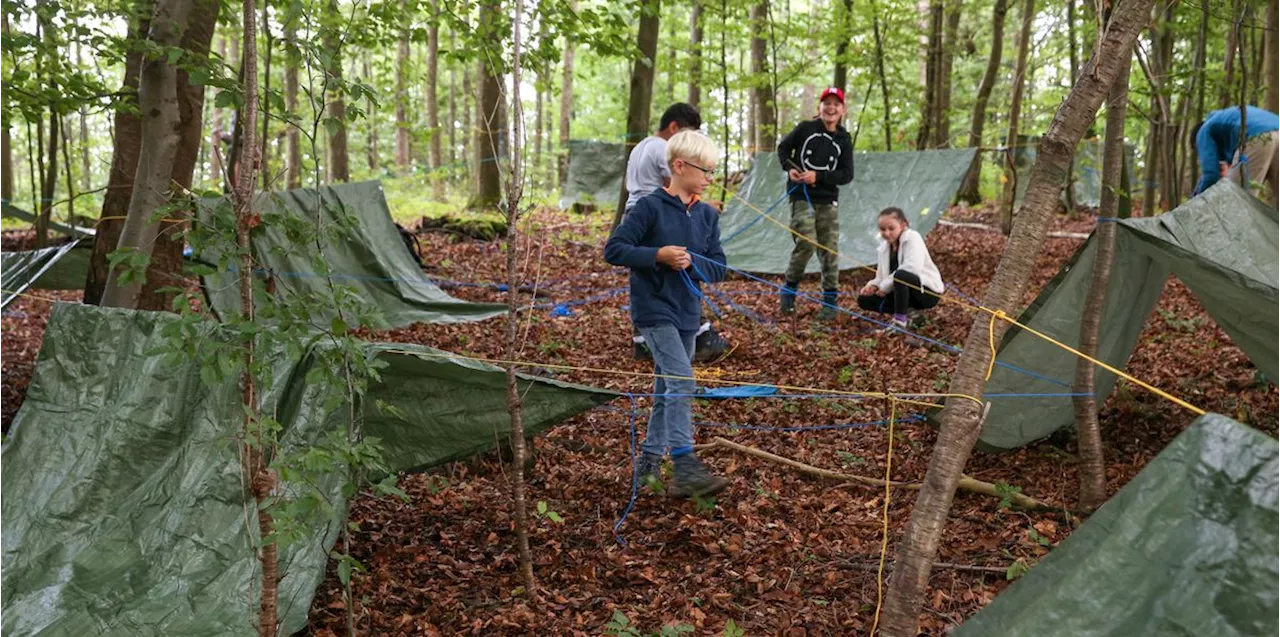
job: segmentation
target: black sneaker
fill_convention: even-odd
[[[674,496],[684,498],[705,497],[714,495],[724,490],[728,485],[728,480],[710,473],[700,460],[694,454],[690,453],[673,458],[675,487]]]
[[[635,360],[652,360],[652,354],[646,343],[642,342],[633,342],[633,355]]]
[[[732,349],[730,343],[715,331],[714,326],[696,337],[694,361],[701,362],[714,361]]]

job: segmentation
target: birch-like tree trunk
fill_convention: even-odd
[[[1019,143],[1019,124],[1022,100],[1026,83],[1027,61],[1035,13],[1035,0],[1026,0],[1023,8],[1021,29],[1019,35],[1018,53],[1009,116],[1009,125],[1006,137],[1006,144],[1003,192],[1001,200],[1001,229],[1007,235],[1012,231],[1014,207],[1018,177],[1015,166],[1015,160]]]
[[[1079,80],[1056,113],[1046,133],[1030,181],[1021,213],[982,305],[1015,316],[1058,203],[1058,195],[1075,148],[1123,67],[1128,67],[1138,33],[1148,23],[1152,0],[1127,0],[1119,4],[1093,59],[1084,67]],[[920,608],[958,481],[979,434],[983,404],[964,398],[949,398],[944,410],[935,447],[896,557],[884,609],[883,635],[890,637],[914,637],[917,633]],[[989,332],[989,315],[976,314],[948,392],[981,399],[986,385],[985,372],[991,361],[989,338],[999,342],[1008,325],[997,319],[994,334]]]
[[[690,38],[687,98],[687,103],[695,107],[699,106],[701,95],[702,71],[702,45],[704,34],[702,19],[704,11],[703,0],[693,0],[690,16]]]

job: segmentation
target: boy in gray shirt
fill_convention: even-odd
[[[657,132],[641,141],[633,148],[628,160],[625,178],[628,196],[623,215],[629,212],[641,198],[668,184],[670,179],[670,169],[666,158],[667,142],[673,135],[684,130],[699,130],[702,123],[698,109],[686,103],[677,103],[672,105],[664,112]]]

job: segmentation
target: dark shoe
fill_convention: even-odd
[[[650,453],[644,453],[636,460],[635,471],[636,480],[639,485],[656,489],[662,485],[661,468],[663,457],[659,455]]]
[[[789,315],[794,314],[795,310],[796,293],[797,287],[789,283],[783,287],[780,296],[780,312],[785,315]]]
[[[837,291],[824,291],[822,299],[823,304],[817,316],[817,320],[826,322],[835,321],[839,316]]]
[[[731,348],[730,343],[715,331],[713,327],[698,335],[696,339],[695,352],[693,360],[697,362],[703,362],[714,361],[729,352]]]
[[[633,342],[633,355],[635,360],[652,360],[652,354],[645,342]]]
[[[676,497],[702,497],[714,495],[724,490],[728,485],[728,481],[724,478],[712,475],[696,456],[692,452],[673,458],[674,467],[675,493]]]

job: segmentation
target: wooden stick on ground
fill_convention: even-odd
[[[840,473],[820,468],[756,448],[739,444],[717,436],[712,443],[698,446],[699,450],[723,448],[788,466],[803,474],[815,477],[854,483],[877,487],[884,487],[884,479]],[[976,479],[962,474],[957,488],[961,490],[1003,499],[1007,497],[1013,507],[1026,510],[1051,510],[1055,508],[1043,502],[1020,493],[999,493],[994,484]],[[918,490],[921,484],[913,482],[890,481],[890,485],[899,488]]]
[[[952,563],[935,562],[932,566],[935,569],[947,569],[962,572],[997,573],[1003,575],[1007,574],[1009,567],[956,564]],[[874,563],[864,563],[848,561],[840,563],[852,569],[873,572],[878,571],[878,564]]]

